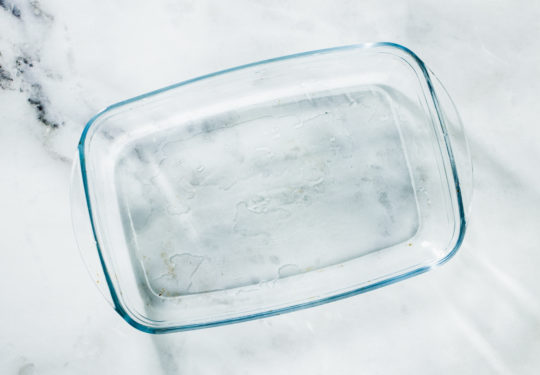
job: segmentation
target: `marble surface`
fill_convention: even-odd
[[[239,1],[233,2],[188,1],[24,1],[0,0],[0,204],[1,251],[0,366],[1,374],[253,374],[326,373],[349,374],[437,373],[442,374],[537,374],[540,368],[540,291],[539,274],[540,176],[536,170],[540,157],[537,98],[540,87],[540,3],[533,1],[379,1]],[[436,72],[455,100],[468,132],[475,165],[475,190],[470,227],[460,253],[444,267],[398,284],[346,300],[282,316],[223,327],[161,336],[146,335],[130,327],[111,309],[92,282],[79,255],[71,227],[69,188],[71,164],[81,130],[88,119],[106,105],[176,82],[227,67],[297,52],[360,42],[385,40],[400,43],[412,49]]]

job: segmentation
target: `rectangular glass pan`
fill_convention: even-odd
[[[112,106],[95,116],[86,126],[79,145],[80,167],[87,207],[99,259],[114,307],[131,325],[152,333],[207,327],[277,314],[326,302],[374,289],[425,271],[445,261],[458,249],[465,231],[465,217],[457,163],[452,147],[453,135],[447,128],[449,121],[460,121],[452,107],[445,113],[443,100],[438,100],[437,84],[422,62],[407,48],[387,42],[316,51],[250,64],[177,84]]]

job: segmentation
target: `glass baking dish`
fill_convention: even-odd
[[[466,209],[472,189],[472,166],[460,119],[446,91],[420,59],[405,47],[390,43],[374,43],[319,50],[249,64],[186,81],[110,106],[90,120],[82,133],[73,181],[74,226],[92,275],[119,314],[133,326],[145,332],[158,333],[207,327],[273,315],[321,304],[375,289],[426,271],[448,260],[461,245],[466,227]]]

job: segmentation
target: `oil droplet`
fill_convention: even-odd
[[[295,275],[299,273],[300,273],[300,269],[297,265],[293,264],[287,264],[282,266],[281,266],[278,271],[279,278],[283,278]]]

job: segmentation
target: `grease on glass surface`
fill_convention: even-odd
[[[248,286],[321,269],[406,241],[416,233],[419,223],[415,194],[391,100],[380,86],[349,88],[340,93],[323,92],[264,103],[182,124],[173,130],[130,143],[116,166],[116,180],[124,228],[133,259],[142,265],[145,286],[156,296],[171,297]]]

